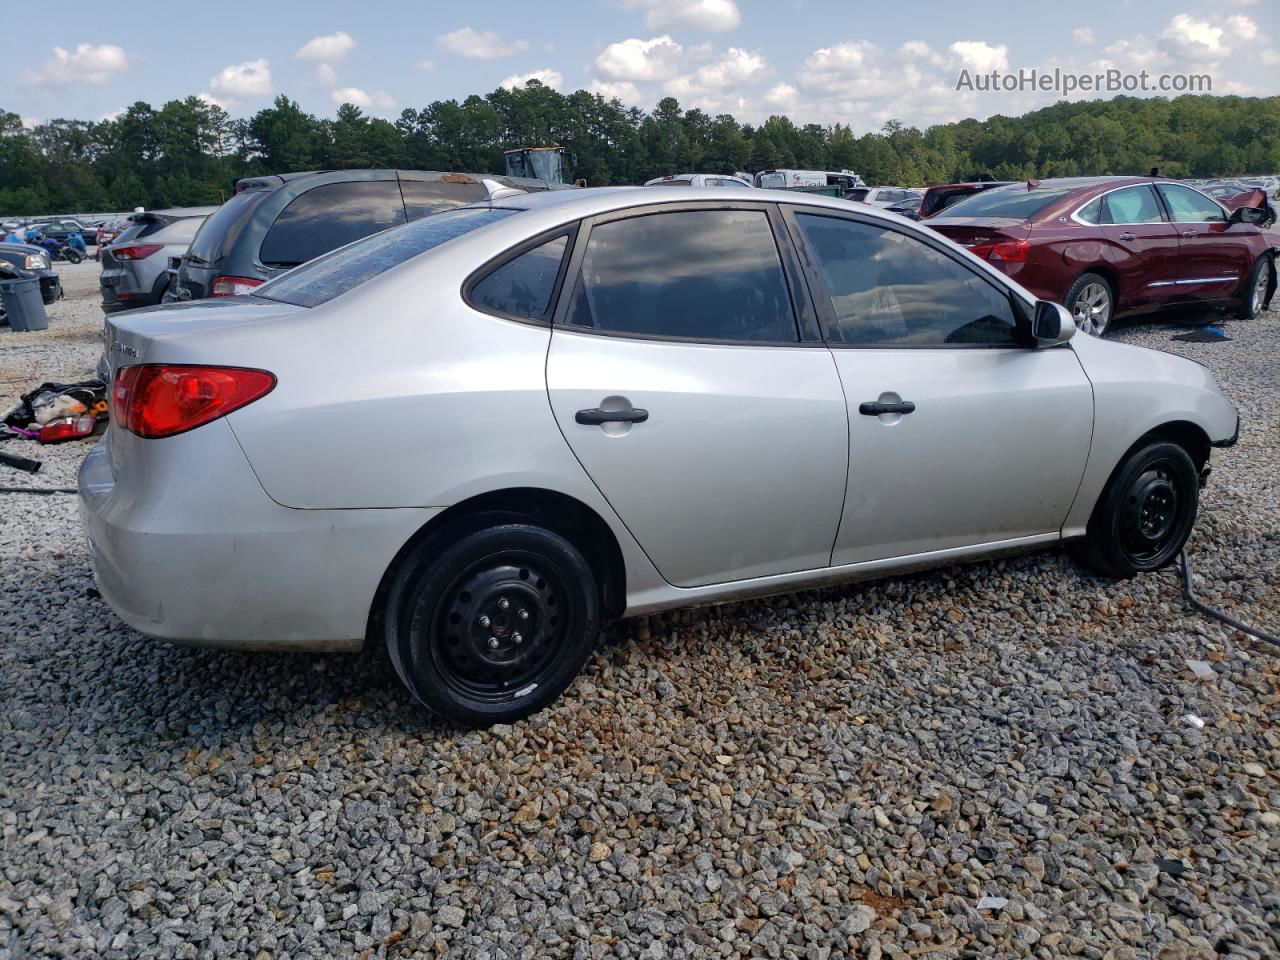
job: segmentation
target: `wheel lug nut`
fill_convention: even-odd
[[[491,636],[488,641],[488,647],[493,650],[499,646],[499,642],[497,638]]]
[[[487,629],[491,624],[490,618],[486,615],[483,615],[479,617],[478,623],[481,628]]]
[[[529,619],[529,615],[528,611],[524,609],[520,609],[517,615],[520,620],[524,621]]]
[[[512,639],[514,643],[519,644],[523,643],[523,637],[521,633],[517,632],[512,634]]]
[[[504,597],[498,601],[498,608],[505,611],[509,608],[510,604],[508,599]]]

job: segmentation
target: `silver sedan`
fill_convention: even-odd
[[[874,576],[1071,541],[1081,561],[1103,576],[1124,577],[1169,565],[1190,533],[1213,449],[1235,442],[1239,416],[1202,365],[1167,354],[1076,335],[1071,318],[939,235],[877,209],[807,194],[653,188],[564,191],[510,197],[442,213],[345,246],[243,296],[131,312],[109,320],[106,340],[114,372],[112,426],[80,470],[82,508],[103,596],[137,630],[170,640],[243,649],[344,650],[384,644],[399,675],[421,703],[457,722],[482,724],[524,717],[561,694],[584,663],[606,620]]]

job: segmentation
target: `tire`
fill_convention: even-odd
[[[73,264],[78,264],[83,261],[84,257],[80,252],[69,247],[64,254],[68,261]]]
[[[449,720],[472,727],[521,720],[555,700],[570,685],[592,652],[599,630],[599,593],[595,578],[583,554],[560,534],[511,516],[489,515],[430,538],[413,550],[400,567],[386,599],[385,638],[392,665],[408,689],[429,710]]]
[[[1101,338],[1110,329],[1115,310],[1116,292],[1106,277],[1094,272],[1086,272],[1076,279],[1068,289],[1062,301],[1073,316],[1079,330]],[[1098,314],[1099,306],[1105,308]]]
[[[1139,573],[1154,571],[1169,565],[1178,556],[1191,532],[1197,513],[1199,489],[1198,471],[1185,448],[1166,440],[1152,440],[1129,455],[1117,468],[1090,516],[1086,537],[1075,545],[1076,558],[1099,575],[1123,579]]]
[[[1271,254],[1263,253],[1256,261],[1244,286],[1241,294],[1243,305],[1237,313],[1237,319],[1250,320],[1257,318],[1269,306],[1270,296],[1275,288],[1274,271]]]

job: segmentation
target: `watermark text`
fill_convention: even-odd
[[[1204,74],[1154,74],[1144,69],[1136,73],[1114,68],[1095,73],[1078,73],[1055,68],[1051,70],[1040,70],[1036,68],[1021,68],[1016,71],[995,71],[974,73],[966,68],[961,70],[955,86],[956,91],[981,92],[1031,92],[1054,93],[1066,96],[1076,93],[1212,93],[1212,75]]]

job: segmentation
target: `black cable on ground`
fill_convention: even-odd
[[[1192,573],[1185,547],[1179,555],[1185,599],[1192,608],[1204,615],[1217,620],[1257,639],[1280,647],[1280,639],[1261,630],[1233,618],[1205,604],[1194,593],[1192,583]]]
[[[77,494],[79,491],[75,488],[40,488],[0,486],[0,494],[19,493],[47,495],[50,494]]]

